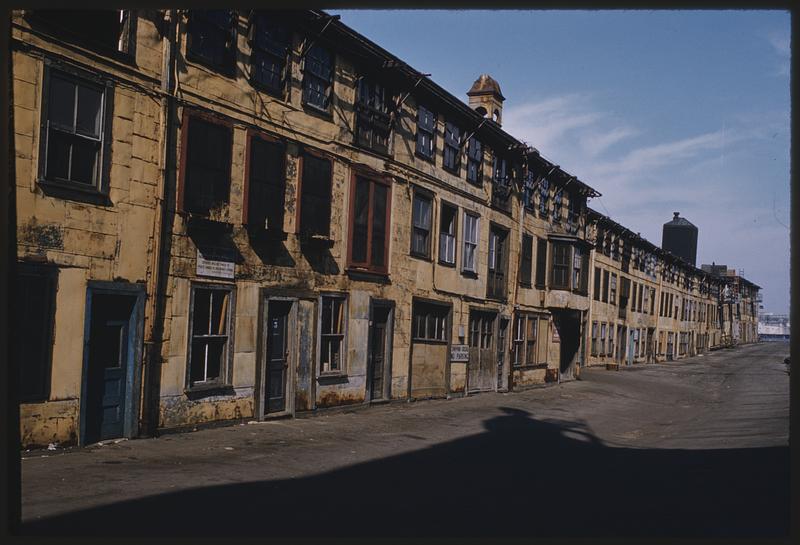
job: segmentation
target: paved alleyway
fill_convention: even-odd
[[[585,369],[579,381],[517,393],[485,394],[461,400],[402,403],[315,416],[174,434],[63,453],[31,453],[22,461],[24,529],[25,533],[230,536],[494,536],[779,536],[788,533],[789,501],[789,378],[782,363],[789,350],[789,343],[763,343],[671,363],[641,366],[619,372]]]

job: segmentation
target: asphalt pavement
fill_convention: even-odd
[[[727,349],[676,362],[637,365],[618,371],[584,368],[580,380],[522,392],[482,394],[461,399],[405,402],[325,412],[302,418],[257,422],[62,451],[26,453],[22,461],[22,533],[30,535],[92,536],[417,537],[647,537],[782,537],[789,532],[789,376],[783,363],[790,344],[773,342]]]

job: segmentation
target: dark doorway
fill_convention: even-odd
[[[505,379],[504,375],[506,374],[506,354],[508,353],[507,342],[507,335],[509,322],[509,318],[500,318],[498,334],[497,359],[497,389],[508,389],[508,383]]]
[[[87,341],[87,358],[84,442],[89,443],[125,436],[126,408],[130,403],[128,397],[135,394],[130,391],[129,370],[133,365],[135,330],[134,310],[137,302],[136,296],[103,294],[93,294],[91,302],[89,334]]]
[[[383,400],[386,396],[385,392],[389,371],[388,366],[390,359],[390,340],[389,336],[391,307],[383,305],[374,305],[372,311],[372,318],[370,326],[369,381],[369,401]]]
[[[559,373],[562,380],[570,380],[574,378],[574,371],[581,339],[581,329],[580,312],[571,310],[553,310],[554,324],[557,330],[560,342]]]
[[[468,386],[468,392],[490,391],[495,390],[497,377],[496,346],[495,331],[497,314],[492,312],[471,311],[469,326],[470,330],[469,341]]]
[[[287,373],[289,358],[289,318],[292,305],[291,301],[270,300],[268,305],[267,338],[266,383],[264,405],[265,413],[286,411],[286,391]]]

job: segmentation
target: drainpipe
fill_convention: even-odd
[[[164,322],[166,312],[167,290],[171,248],[173,214],[175,207],[175,148],[177,124],[175,122],[177,103],[175,92],[177,42],[178,10],[169,10],[165,13],[163,42],[164,60],[162,68],[161,90],[165,95],[162,99],[163,133],[161,194],[157,212],[158,220],[154,229],[154,240],[158,240],[152,265],[154,279],[151,314],[152,318],[149,342],[147,342],[143,384],[142,435],[155,435],[159,421],[161,358],[163,342]]]

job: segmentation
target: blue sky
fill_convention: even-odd
[[[714,262],[745,271],[744,276],[763,287],[765,312],[789,312],[790,62],[790,14],[781,11],[490,11],[332,10],[343,22],[424,73],[463,101],[474,79],[487,72],[499,82],[504,96],[503,128],[538,149],[544,156],[604,194],[589,205],[659,245],[662,226],[676,210],[699,227],[698,264]]]

